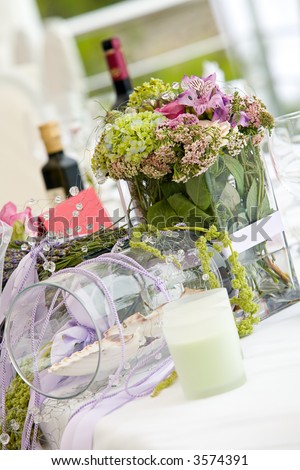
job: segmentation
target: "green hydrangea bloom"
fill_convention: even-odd
[[[125,113],[116,118],[113,124],[107,124],[104,133],[95,149],[92,161],[92,165],[93,171],[101,170],[112,177],[117,179],[121,178],[126,179],[130,179],[138,173],[140,167],[141,161],[157,148],[159,144],[155,136],[155,130],[158,124],[166,118],[159,113],[148,111],[144,111],[139,113]]]
[[[146,110],[147,109],[154,109],[156,106],[156,102],[159,97],[163,94],[171,91],[171,87],[169,83],[166,83],[159,79],[151,78],[149,82],[146,82],[141,85],[136,87],[130,96],[128,104],[128,107],[131,107],[137,109],[144,106]],[[153,99],[155,102],[154,106],[150,104]]]
[[[104,136],[102,135],[94,150],[94,152],[91,161],[91,166],[94,173],[96,174],[99,170],[104,172],[104,174],[108,174],[108,170],[106,162],[107,162],[109,153],[107,148],[105,144],[104,143]]]

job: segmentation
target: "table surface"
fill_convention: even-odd
[[[138,449],[168,450],[175,449],[300,449],[300,302],[265,320],[255,328],[255,333],[241,341],[247,377],[247,383],[239,388],[223,394],[204,399],[189,401],[185,399],[178,381],[155,398],[147,397],[132,402],[98,421],[95,428],[93,448],[109,450]]]

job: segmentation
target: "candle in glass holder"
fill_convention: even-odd
[[[246,380],[240,342],[226,288],[219,288],[200,293],[183,297],[178,300],[166,304],[163,309],[163,331],[182,387],[185,395],[188,399],[194,399],[206,397],[228,391],[244,384]]]

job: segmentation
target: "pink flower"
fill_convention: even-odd
[[[173,119],[185,112],[185,107],[181,104],[180,104],[175,100],[165,105],[161,108],[157,108],[156,111],[159,112],[164,115],[169,119]]]
[[[1,220],[11,226],[13,226],[16,221],[20,221],[22,224],[28,219],[32,217],[31,208],[27,206],[25,210],[21,212],[17,212],[17,208],[15,204],[11,202],[7,202],[2,208],[0,212],[0,220]]]
[[[181,83],[181,86],[184,91],[176,98],[177,103],[193,108],[198,116],[202,115],[207,109],[214,109],[222,105],[223,107],[222,94],[215,82],[216,80],[216,74],[213,74],[205,78],[201,78],[193,75],[189,77],[185,75]]]

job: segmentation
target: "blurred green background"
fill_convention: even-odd
[[[92,32],[76,37],[76,41],[83,63],[87,77],[96,75],[107,70],[100,44],[102,40],[116,35],[121,39],[126,59],[129,64],[137,62],[187,46],[204,41],[219,34],[207,0],[198,0],[180,5],[137,19],[117,24],[111,27]],[[203,62],[208,61],[216,62],[223,71],[227,81],[243,76],[240,64],[229,59],[224,49],[219,50],[203,54],[203,51],[199,51],[199,57],[185,60],[182,56],[179,64],[151,72],[150,76],[157,77],[169,82],[180,80],[184,74],[190,74],[201,75],[203,71]],[[41,15],[45,19],[51,17],[59,17],[68,18],[121,2],[124,0],[86,0],[82,2],[76,2],[72,0],[37,0]],[[90,96],[109,93],[111,87],[100,87],[98,91],[95,87],[90,92]],[[133,79],[134,85],[138,85],[149,79],[149,75],[141,74]]]
[[[67,18],[84,13],[107,6],[117,3],[121,2],[123,0],[86,0],[82,1],[66,0],[36,0],[41,14],[43,18],[50,17],[60,17]]]

